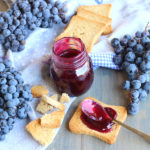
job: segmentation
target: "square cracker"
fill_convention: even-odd
[[[31,92],[34,98],[38,98],[45,94],[46,96],[49,92],[47,88],[45,87],[47,86],[40,85],[36,85],[31,88]]]
[[[77,9],[78,12],[80,9],[85,9],[91,11],[95,13],[103,16],[110,17],[111,12],[112,8],[112,5],[110,4],[103,4],[99,5],[95,5],[83,6],[79,6]]]
[[[81,109],[81,104],[80,104],[74,114],[69,123],[69,128],[71,132],[79,134],[84,134],[94,136],[106,142],[106,143],[113,144],[116,140],[118,134],[121,126],[117,124],[114,124],[112,127],[112,128],[111,132],[106,133],[102,133],[95,130],[93,130],[89,128],[84,124],[80,118],[82,112]],[[125,107],[121,106],[107,105],[91,97],[88,97],[83,100],[88,99],[90,99],[95,101],[102,105],[104,107],[109,107],[114,109],[114,111],[115,109],[117,113],[117,117],[116,119],[122,122],[124,122],[127,116],[127,111]]]
[[[59,35],[56,39],[56,41],[64,37],[76,37],[81,39],[85,45],[87,52],[91,52],[92,50],[93,45],[97,42],[100,36],[104,31],[106,27],[106,25],[105,24],[90,20],[80,16],[73,16],[69,24],[63,33]]]
[[[64,117],[65,113],[64,111],[55,111],[49,114],[45,114],[40,120],[41,120],[41,126],[54,129],[55,128],[59,128],[61,126],[61,122]]]
[[[52,142],[55,135],[54,129],[46,128],[41,126],[40,121],[40,119],[36,119],[38,120],[35,120],[31,122],[28,124],[27,123],[26,129],[33,137],[34,139],[38,141],[38,142],[44,146],[45,146],[51,143]]]
[[[61,103],[68,102],[66,103],[70,102],[70,98],[68,94],[66,93],[62,93],[61,98],[60,96],[60,101]]]
[[[90,20],[97,21],[97,22],[106,24],[107,27],[106,28],[103,33],[104,35],[108,34],[112,32],[112,28],[111,23],[112,25],[112,19],[110,18],[96,13],[85,9],[78,9],[77,14],[79,16],[86,18]]]

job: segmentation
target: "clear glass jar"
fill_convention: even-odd
[[[59,92],[63,93],[63,92],[67,93],[71,96],[78,96],[86,92],[91,86],[93,81],[94,75],[92,67],[92,63],[90,57],[89,57],[84,45],[82,41],[78,38],[68,37],[66,37],[61,39],[54,43],[51,59],[50,68],[50,74],[56,84],[57,89],[58,87]]]

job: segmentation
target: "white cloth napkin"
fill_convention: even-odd
[[[13,53],[9,52],[8,55],[14,63],[14,67],[21,71],[24,79],[26,83],[33,85],[38,84],[46,85],[49,89],[51,94],[56,92],[53,87],[53,85],[49,78],[48,73],[48,69],[44,69],[50,67],[44,63],[49,57],[51,50],[55,37],[63,31],[64,27],[63,25],[61,26],[56,26],[52,29],[38,29],[31,34],[27,40],[25,50],[19,53]],[[150,19],[150,12],[149,14],[150,7],[149,0],[129,0],[131,1],[124,0],[120,1],[116,0],[105,0],[104,3],[112,3],[113,8],[111,16],[113,20],[113,33],[104,37],[100,37],[100,41],[93,48],[92,53],[97,54],[104,54],[108,53],[110,54],[114,54],[113,50],[109,44],[111,39],[115,37],[121,38],[124,34],[128,33],[132,35],[138,30],[143,30],[147,23]],[[6,140],[0,143],[0,150],[41,150],[46,148],[43,147],[38,143],[32,139],[32,138],[25,130],[25,126],[30,120],[18,120],[16,124],[14,129],[7,135]],[[76,0],[76,5],[89,5],[96,4],[95,0]],[[75,98],[72,98],[70,103],[66,104],[66,112]],[[35,107],[39,100],[32,101],[32,106],[35,110]],[[37,118],[41,116],[40,114],[36,112],[36,116]],[[3,50],[0,51],[0,56],[3,56]],[[58,128],[55,133],[56,133],[60,130]],[[69,5],[72,6],[74,5]]]

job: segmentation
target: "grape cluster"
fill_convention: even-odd
[[[24,119],[27,118],[27,114],[30,110],[30,107],[28,103],[29,102],[33,99],[30,86],[28,84],[24,84],[24,82],[20,72],[16,71],[12,66],[11,61],[7,60],[4,60],[0,59],[0,141],[5,139],[6,134],[10,132],[11,129],[12,131],[15,121],[16,117],[20,119]]]
[[[148,74],[150,70],[150,30],[142,32],[138,31],[136,32],[134,38],[129,35],[124,35],[124,37],[120,40],[117,38],[112,39],[111,44],[114,49],[116,54],[113,59],[113,60],[115,64],[120,66],[127,75],[128,80],[127,80],[122,84],[122,88],[125,90],[130,91],[130,102],[127,107],[128,113],[134,115],[138,113],[139,111],[139,103],[140,101],[144,101],[146,98],[148,93],[150,93],[150,87],[149,76]]]
[[[9,12],[0,13],[0,44],[2,44],[5,50],[11,49],[14,52],[19,52],[25,49],[25,41],[29,34],[30,29],[32,31],[39,27],[44,28],[51,28],[54,24],[58,24],[62,23],[66,24],[68,21],[67,17],[65,17],[65,8],[63,4],[53,0],[17,0],[8,11]]]

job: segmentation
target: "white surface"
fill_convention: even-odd
[[[40,84],[45,85],[50,89],[50,94],[55,93],[53,89],[53,85],[47,75],[48,71],[47,67],[49,67],[44,63],[48,58],[50,54],[53,43],[56,36],[63,30],[64,26],[56,26],[52,29],[38,29],[31,34],[27,40],[25,50],[20,53],[9,53],[10,58],[13,59],[15,67],[22,72],[24,79],[26,83],[30,83],[31,85]],[[150,8],[149,0],[123,0],[121,1],[115,0],[110,1],[113,5],[112,15],[113,21],[113,28],[114,32],[113,33],[102,38],[101,37],[99,42],[95,45],[92,52],[95,53],[113,52],[112,48],[109,45],[110,40],[114,37],[120,37],[125,34],[128,33],[133,35],[137,30],[143,30],[147,23],[150,18],[149,12]],[[17,120],[19,121],[15,124],[15,128],[7,135],[5,142],[0,142],[0,150],[41,150],[45,148],[42,146],[32,139],[32,138],[25,130],[25,126],[29,120]],[[94,0],[77,0],[78,4],[85,5],[95,4]],[[72,99],[70,103],[66,105],[66,113],[70,106],[74,99]],[[34,109],[38,100],[35,100],[32,105]],[[0,56],[2,56],[4,52],[0,51]],[[40,115],[36,113],[37,117],[40,117]],[[57,128],[56,133],[60,130]],[[104,1],[110,3],[108,0]],[[71,4],[70,7],[71,10]]]

